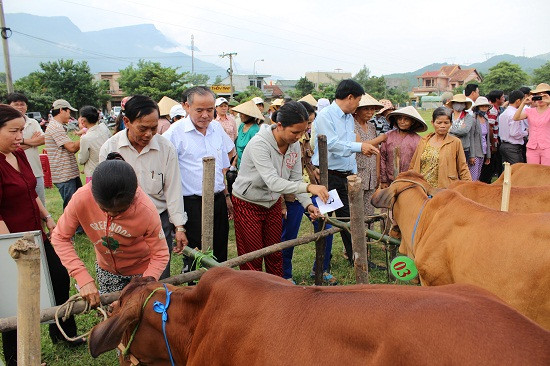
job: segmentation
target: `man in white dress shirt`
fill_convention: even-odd
[[[162,136],[172,142],[176,149],[179,164],[184,203],[188,215],[187,230],[187,237],[192,248],[196,247],[201,248],[201,224],[203,167],[202,158],[210,156],[215,157],[214,218],[214,240],[213,247],[214,255],[219,262],[227,261],[227,251],[229,227],[229,219],[232,219],[233,207],[224,180],[225,172],[230,166],[228,154],[234,149],[234,144],[218,122],[214,121],[215,95],[210,89],[200,86],[190,88],[187,93],[186,109],[188,113],[187,117],[173,124]],[[190,271],[192,261],[184,257],[184,271]]]

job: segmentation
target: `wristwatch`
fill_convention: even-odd
[[[181,226],[182,227],[176,227],[176,231],[180,232],[184,232],[185,234],[186,230],[185,227]]]

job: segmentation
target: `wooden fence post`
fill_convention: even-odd
[[[348,184],[348,191],[350,211],[350,228],[352,240],[353,258],[356,280],[356,284],[369,284],[368,273],[367,255],[365,231],[363,193],[361,178],[356,175],[347,176]]]
[[[328,188],[328,158],[327,139],[325,135],[319,135],[317,143],[318,144],[319,158],[320,184]],[[324,261],[326,242],[326,237],[323,237],[316,241],[316,254],[315,261],[316,265],[315,276],[315,285],[319,286],[323,284]],[[322,221],[318,219],[317,231],[321,230]]]
[[[16,262],[18,270],[17,318],[17,355],[18,365],[25,366],[35,366],[41,364],[40,321],[40,248],[35,244],[33,236],[27,235],[9,247],[9,253]]]
[[[503,188],[501,206],[501,211],[505,211],[507,212],[509,208],[509,204],[511,189],[511,168],[510,163],[506,162],[502,165],[504,165],[504,173]]]
[[[201,248],[204,253],[212,249],[213,245],[214,208],[214,197],[215,175],[215,157],[203,157],[203,171],[202,194],[201,228]]]

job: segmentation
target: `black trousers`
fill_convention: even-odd
[[[503,162],[509,162],[511,165],[517,163],[525,163],[523,150],[524,152],[523,144],[514,144],[506,142],[502,142],[499,147],[499,151],[501,155]]]
[[[491,153],[490,165],[483,165],[480,176],[480,181],[490,184],[494,175],[498,177],[502,174],[503,169],[502,164],[502,159],[500,153],[497,151]]]
[[[173,247],[173,241],[174,237],[173,233],[174,229],[174,225],[170,222],[169,217],[168,210],[165,210],[160,214],[161,224],[166,240],[167,245],[169,250],[170,259],[165,269],[159,278],[161,280],[170,277],[170,269],[171,259]]]
[[[217,261],[222,262],[227,261],[229,227],[228,214],[226,199],[223,193],[214,195],[214,224],[213,251]],[[202,248],[201,236],[202,226],[202,222],[201,218],[202,212],[202,197],[198,196],[184,196],[184,206],[188,216],[188,220],[186,224],[186,234],[191,248]],[[184,267],[182,272],[188,272],[194,269],[192,265],[194,260],[183,255],[183,263]]]
[[[56,305],[60,305],[66,302],[69,298],[70,278],[66,269],[62,264],[59,258],[55,252],[49,240],[45,240],[44,244],[45,252],[49,269]],[[17,330],[2,333],[3,346],[3,350],[6,363],[6,366],[13,366],[17,365]],[[75,337],[77,334],[77,328],[75,320],[72,315],[68,320],[64,322],[60,320],[61,325],[66,334],[70,337]],[[49,325],[49,335],[53,342],[65,339],[58,329],[56,324],[53,323]]]
[[[337,192],[344,206],[336,210],[335,213],[337,217],[350,217],[349,202],[347,183],[347,178],[344,176],[336,175],[329,172],[328,177],[328,190],[336,189]],[[342,230],[340,233],[349,262],[353,265],[353,255],[351,238],[351,234],[347,230]],[[350,220],[344,219],[340,221],[348,221]]]

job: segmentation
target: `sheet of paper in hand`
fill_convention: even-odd
[[[344,206],[336,190],[334,189],[330,191],[329,192],[329,197],[326,203],[325,203],[318,197],[315,198],[319,209],[322,214],[323,214],[334,211]]]

